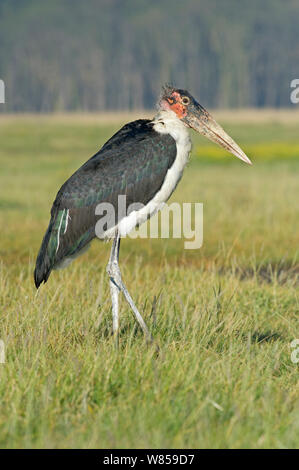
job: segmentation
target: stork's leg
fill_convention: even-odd
[[[116,347],[118,348],[119,342],[119,292],[120,290],[110,275],[110,271],[112,266],[118,263],[119,249],[119,245],[120,245],[118,237],[115,237],[113,241],[112,247],[110,255],[109,262],[107,267],[107,271],[110,277],[110,289],[112,304],[113,331],[113,333],[115,340]]]
[[[118,337],[118,297],[119,291],[123,291],[122,292],[125,298],[129,304],[132,310],[136,320],[139,324],[148,340],[152,341],[152,337],[149,331],[147,326],[138,310],[122,280],[121,273],[119,267],[119,257],[120,237],[118,231],[114,238],[109,262],[107,266],[107,272],[110,278],[110,283],[112,303],[113,319],[113,330],[115,334],[117,329],[117,339]]]

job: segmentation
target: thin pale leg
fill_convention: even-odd
[[[111,253],[109,261],[107,268],[107,272],[110,278],[110,284],[112,301],[113,321],[117,322],[117,329],[118,327],[118,294],[121,290],[125,298],[130,306],[132,310],[136,320],[139,324],[148,340],[152,341],[153,339],[146,324],[143,319],[136,306],[126,287],[123,282],[121,277],[121,273],[119,267],[119,255],[120,237],[118,232],[117,232],[113,241]]]
[[[118,286],[114,282],[110,276],[110,289],[112,304],[113,331],[113,333],[115,340],[115,344],[118,349],[119,343],[119,294],[120,290]],[[109,262],[107,268],[107,272],[113,264],[118,261],[119,246],[119,242],[116,236],[113,242]]]

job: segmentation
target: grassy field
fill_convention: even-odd
[[[66,178],[102,145],[121,124],[121,116],[106,121],[95,116],[57,117],[0,117],[0,225],[1,229],[0,264],[0,337],[5,343],[6,363],[0,365],[0,447],[51,448],[81,447],[120,448],[165,447],[194,448],[292,448],[298,446],[299,424],[298,364],[291,362],[291,341],[298,337],[298,222],[299,118],[284,115],[280,121],[275,114],[255,119],[243,112],[242,119],[225,114],[221,122],[254,162],[251,168],[202,138],[193,135],[194,146],[191,161],[171,201],[204,202],[204,242],[201,250],[184,250],[184,240],[122,240],[121,268],[128,287],[160,347],[160,353],[147,346],[126,304],[122,299],[120,349],[116,352],[111,334],[112,324],[108,282],[105,271],[110,247],[96,241],[89,252],[76,261],[66,270],[52,273],[48,283],[36,293],[32,277],[36,255],[48,221],[50,208],[57,191]]]

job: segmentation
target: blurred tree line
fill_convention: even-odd
[[[299,76],[299,0],[60,0],[0,0],[0,77],[6,83],[6,104],[1,106],[2,111],[30,111],[45,112],[65,110],[95,110],[149,108],[153,107],[162,84],[167,81],[189,90],[205,105],[211,107],[270,107],[290,106],[290,81]]]

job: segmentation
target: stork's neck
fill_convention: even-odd
[[[170,110],[168,111],[160,110],[156,115],[153,120],[154,125],[153,127],[156,132],[163,134],[170,134],[174,138],[177,143],[185,144],[186,145],[191,146],[191,142],[188,130],[184,124],[177,116],[174,112]]]

